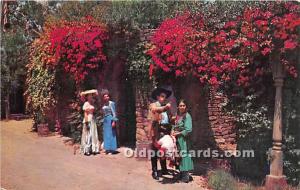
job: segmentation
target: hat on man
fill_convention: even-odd
[[[157,88],[152,91],[151,97],[156,100],[157,99],[157,95],[158,96],[162,93],[166,94],[166,98],[171,97],[169,96],[173,93],[172,92],[163,88],[159,87]]]

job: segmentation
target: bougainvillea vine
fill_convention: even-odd
[[[290,76],[296,77],[295,62],[289,58],[290,53],[299,46],[299,34],[297,28],[300,24],[299,10],[300,10],[299,4],[292,2],[275,2],[266,9],[246,7],[243,14],[232,20],[224,23],[221,27],[217,27],[211,28],[199,13],[195,14],[185,13],[174,18],[167,19],[162,23],[153,36],[151,42],[154,46],[147,52],[152,58],[154,64],[150,66],[150,75],[156,66],[166,72],[172,72],[179,76],[191,73],[198,77],[201,83],[207,83],[211,85],[218,85],[223,82],[233,80],[241,86],[248,86],[252,80],[271,71],[272,62],[265,62],[266,58],[276,54],[280,59],[278,61],[282,63]]]
[[[71,22],[61,21],[50,33],[50,37],[51,47],[55,52],[55,57],[56,61],[52,63],[55,67],[58,63],[62,65],[65,71],[71,73],[74,77],[77,83],[80,83],[85,77],[90,69],[98,68],[100,64],[106,62],[107,60],[103,50],[104,46],[104,41],[108,39],[107,29],[102,24],[95,21],[90,17],[88,17],[80,21],[75,21]]]

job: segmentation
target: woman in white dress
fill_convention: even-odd
[[[95,108],[93,105],[94,103],[93,94],[98,94],[97,90],[90,90],[88,91],[82,92],[81,95],[86,97],[87,101],[84,104],[82,108],[84,112],[83,126],[81,142],[81,152],[85,155],[89,156],[91,154],[99,154],[99,147],[100,149],[98,137],[97,127],[93,113],[94,113]]]

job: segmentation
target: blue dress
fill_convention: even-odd
[[[103,124],[103,131],[104,149],[107,151],[114,151],[117,149],[116,132],[116,128],[112,128],[112,122],[114,121],[118,121],[117,117],[116,116],[116,111],[115,104],[113,101],[109,101],[108,105],[105,105],[102,107],[104,115]]]

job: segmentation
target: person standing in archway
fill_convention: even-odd
[[[179,164],[180,178],[181,181],[187,183],[190,181],[190,177],[189,172],[194,169],[193,162],[190,153],[190,142],[189,135],[192,131],[192,119],[191,115],[187,112],[187,105],[185,100],[181,99],[178,104],[178,113],[175,118],[175,126],[174,124],[172,135],[176,137],[177,146],[180,153],[181,159]]]
[[[118,119],[116,113],[116,109],[115,102],[111,101],[110,99],[110,95],[108,90],[105,89],[101,91],[102,105],[102,111],[104,115],[103,124],[103,135],[104,147],[106,154],[113,154],[117,152],[117,146],[116,131],[116,127]]]

